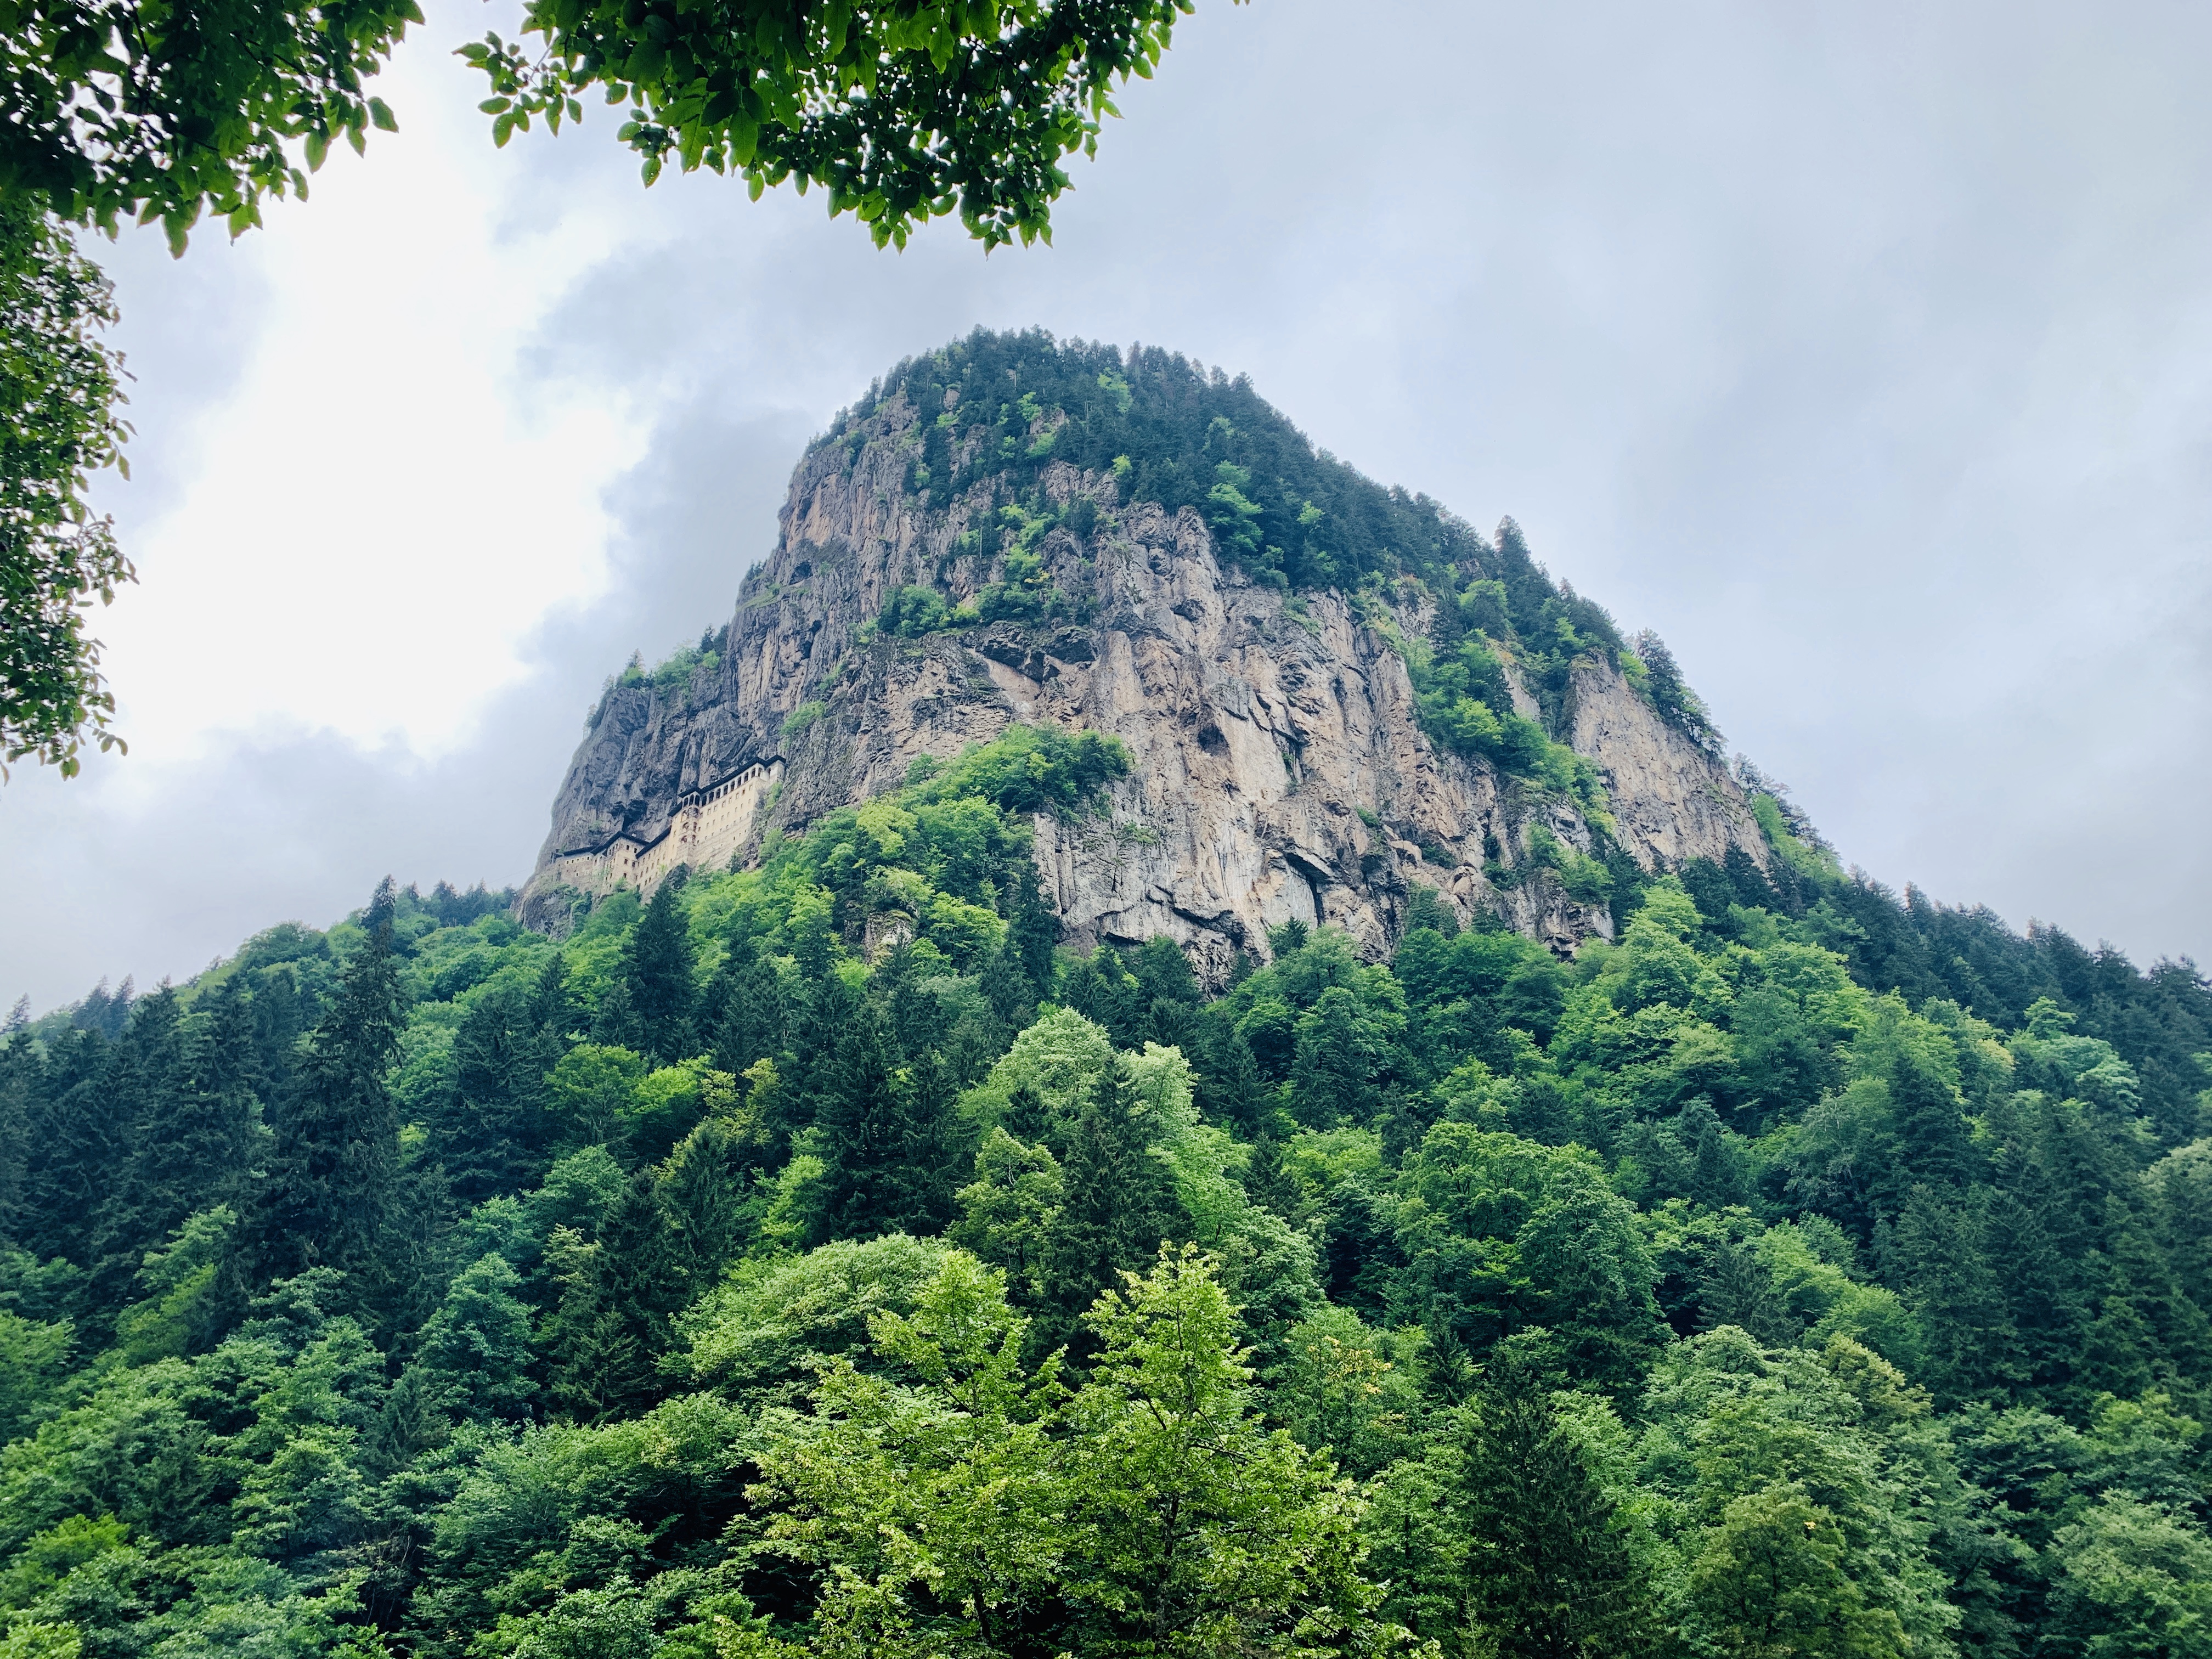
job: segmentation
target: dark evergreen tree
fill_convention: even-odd
[[[1030,1004],[1051,995],[1054,975],[1054,949],[1060,939],[1060,925],[1057,913],[1042,896],[1035,863],[1025,854],[1013,858],[1002,908],[1009,924],[1006,945],[1025,975],[1030,988]]]
[[[1678,1130],[1690,1158],[1688,1196],[1709,1208],[1717,1210],[1748,1204],[1753,1193],[1749,1158],[1741,1139],[1724,1129],[1709,1098],[1701,1095],[1688,1103],[1680,1115]]]
[[[906,1162],[908,1148],[907,1115],[893,1082],[878,1018],[867,1000],[832,978],[814,1018],[824,1029],[805,1080],[812,1122],[822,1133],[823,1155],[828,1165],[823,1222],[826,1237],[866,1238],[902,1226],[908,1200]]]
[[[27,997],[19,1003],[0,1031],[0,1245],[14,1242],[25,1218],[26,1176],[31,1103],[42,1080],[44,1068],[31,1042],[24,1033],[28,1022]]]
[[[307,1024],[296,975],[289,965],[279,964],[252,975],[251,1005],[256,1068],[252,1085],[265,1111],[273,1113],[289,1097],[295,1082],[300,1039]]]
[[[605,988],[592,1011],[589,1026],[589,1040],[598,1045],[624,1048],[642,1054],[647,1040],[643,1024],[637,1014],[628,979],[619,979]]]
[[[1638,1563],[1621,1516],[1597,1486],[1575,1443],[1562,1431],[1549,1402],[1547,1382],[1540,1366],[1510,1346],[1495,1352],[1462,1419],[1462,1486],[1455,1497],[1455,1523],[1468,1542],[1467,1602],[1502,1659],[1581,1659],[1632,1654],[1652,1648],[1654,1597]]]
[[[559,1059],[559,1044],[550,1040],[538,1017],[538,997],[517,985],[494,984],[471,1006],[453,1038],[453,1088],[433,1124],[436,1153],[454,1201],[465,1206],[534,1184],[548,1166],[549,1124],[544,1078]]]
[[[19,1237],[23,1247],[40,1260],[58,1256],[81,1266],[90,1266],[94,1231],[105,1194],[125,1156],[124,1143],[130,1125],[112,1110],[105,1079],[117,1047],[96,1031],[75,1029],[54,1043],[26,1109],[23,1218]]]
[[[1986,1255],[2002,1267],[1997,1275],[2019,1348],[2023,1384],[2040,1398],[2057,1401],[2069,1395],[2082,1364],[2088,1324],[2088,1291],[2078,1265],[2069,1261],[2051,1222],[2059,1206],[2046,1165],[2033,1155],[2030,1126],[2009,1102],[2002,1102],[1988,1115],[1996,1182],[1987,1210]]]
[[[972,1169],[972,1146],[961,1133],[957,1112],[957,1088],[948,1066],[933,1054],[926,1054],[909,1066],[896,1087],[902,1119],[901,1194],[898,1224],[902,1230],[920,1235],[940,1232],[958,1211],[954,1197],[966,1169]]]
[[[1143,1042],[1149,1008],[1137,979],[1128,972],[1119,951],[1102,944],[1087,955],[1070,962],[1062,977],[1060,1001],[1104,1028],[1116,1048],[1134,1048]]]
[[[1243,1182],[1249,1201],[1270,1209],[1285,1219],[1297,1222],[1304,1206],[1303,1194],[1284,1160],[1279,1143],[1263,1128],[1252,1142],[1250,1158]]]
[[[1051,1126],[1048,1109],[1042,1097],[1029,1082],[1016,1085],[1000,1122],[1008,1133],[1024,1145],[1035,1146],[1045,1141]]]
[[[1291,1109],[1299,1121],[1310,1128],[1328,1130],[1346,1123],[1364,1124],[1375,1113],[1384,1062],[1357,994],[1342,986],[1333,986],[1323,991],[1311,1011],[1298,1024],[1291,1079]]]
[[[786,1048],[787,1018],[782,985],[771,961],[755,957],[737,965],[726,963],[709,994],[714,1018],[713,1053],[717,1067],[734,1076],[741,1075],[758,1060],[780,1056]]]
[[[1901,1054],[1888,1079],[1898,1149],[1897,1174],[1905,1182],[1963,1187],[1972,1174],[1976,1159],[1968,1127],[1956,1090],[1917,1054]]]
[[[1203,1000],[1197,977],[1182,946],[1172,937],[1157,935],[1147,939],[1131,954],[1127,964],[1139,981],[1147,1000],[1163,998],[1195,1007]]]
[[[580,1421],[599,1421],[649,1408],[665,1391],[659,1359],[670,1345],[672,1316],[684,1304],[688,1282],[678,1244],[659,1200],[654,1172],[643,1169],[631,1176],[596,1238],[587,1242],[573,1230],[559,1229],[548,1251],[548,1265],[562,1292],[545,1325],[544,1344],[553,1361],[552,1393],[556,1402]]]
[[[1800,1328],[1773,1285],[1772,1278],[1754,1251],[1742,1243],[1724,1237],[1717,1240],[1707,1253],[1698,1285],[1698,1328],[1708,1330],[1724,1325],[1735,1325],[1768,1346],[1784,1346],[1798,1334]]]
[[[902,1060],[934,1050],[945,1040],[943,1006],[918,969],[911,945],[903,943],[878,963],[870,985],[871,994],[884,1011],[888,1038],[895,1053]]]
[[[121,986],[112,994],[104,977],[73,1012],[71,1024],[77,1030],[96,1033],[112,1042],[119,1042],[128,1027],[135,1000],[133,980],[127,975]]]
[[[1206,1020],[1204,1025],[1218,1029],[1219,1035],[1212,1045],[1214,1067],[1207,1073],[1204,1104],[1211,1115],[1248,1139],[1266,1133],[1275,1107],[1275,1091],[1267,1085],[1249,1042],[1237,1029],[1224,1021]]]
[[[258,1068],[251,1005],[234,984],[216,994],[208,1007],[178,1029],[173,996],[166,988],[142,1002],[137,1023],[168,1028],[143,1035],[163,1053],[151,1078],[142,1069],[136,1091],[118,1090],[118,1109],[136,1093],[128,1153],[103,1212],[95,1248],[111,1300],[127,1297],[146,1252],[163,1245],[190,1214],[220,1206],[244,1208],[264,1133],[251,1080]],[[118,1059],[139,1047],[136,1029]]]
[[[678,871],[662,881],[629,940],[625,953],[625,983],[641,1037],[643,1052],[658,1064],[671,1064],[697,1051],[692,1021],[697,996],[693,981],[694,956],[685,910],[681,903],[682,872]]]
[[[277,1117],[268,1176],[246,1240],[255,1278],[262,1283],[324,1267],[356,1275],[371,1265],[398,1185],[398,1115],[387,1085],[404,1010],[392,946],[393,890],[389,878],[379,888],[364,920],[368,938],[345,967],[336,1000],[312,1032],[299,1063],[296,1090]]]
[[[151,1200],[138,1183],[138,1154],[147,1139],[161,1138],[180,1070],[179,1006],[173,991],[165,986],[151,996],[138,1000],[129,1025],[111,1052],[102,1080],[103,1105],[119,1133],[114,1162],[101,1174],[98,1204],[89,1215],[91,1237],[85,1251],[94,1274],[92,1300],[105,1310],[118,1305],[137,1272],[143,1249],[165,1237],[166,1226],[146,1235],[138,1224]]]
[[[1185,1224],[1166,1167],[1149,1149],[1143,1113],[1133,1107],[1115,1072],[1103,1073],[1070,1128],[1063,1164],[1064,1202],[1042,1251],[1042,1299],[1058,1310],[1058,1322],[1047,1319],[1061,1340],[1102,1290],[1120,1283],[1119,1273],[1145,1271],[1163,1242],[1181,1237]]]
[[[1950,1402],[1998,1395],[2021,1379],[2023,1367],[1997,1266],[1988,1255],[1990,1190],[1980,1186],[1965,1193],[1946,1186],[1915,1186],[1888,1241],[1904,1299],[1917,1314],[1927,1348],[1929,1378],[1939,1399]]]
[[[743,1133],[729,1115],[716,1111],[696,1126],[663,1167],[659,1195],[672,1232],[679,1267],[695,1296],[716,1283],[725,1266],[739,1255],[758,1221],[757,1177],[761,1143]]]
[[[1011,1032],[1024,1029],[1035,1019],[1038,994],[1035,980],[1011,939],[994,950],[986,958],[978,975],[978,987],[997,1019]]]

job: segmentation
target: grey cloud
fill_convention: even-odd
[[[1059,215],[1054,246],[981,255],[941,225],[896,255],[786,191],[753,205],[726,179],[666,179],[634,207],[636,235],[581,282],[528,356],[532,377],[651,392],[651,453],[616,492],[625,596],[548,628],[533,687],[495,710],[476,746],[427,772],[374,755],[322,763],[288,748],[293,795],[268,800],[297,897],[207,852],[234,896],[191,948],[213,949],[291,908],[326,916],[357,900],[363,872],[520,873],[591,691],[637,645],[650,653],[721,618],[740,572],[773,536],[773,502],[802,439],[894,360],[982,324],[1164,344],[1241,372],[1321,442],[1380,477],[1425,490],[1480,524],[1511,512],[1552,566],[1623,618],[1663,632],[1735,743],[1787,780],[1845,854],[1886,879],[2118,942],[2139,959],[2212,947],[2206,526],[2212,412],[2212,137],[2197,86],[2212,18],[2171,6],[1524,6],[1212,3],[1183,27],[1158,80],[1138,85]],[[128,880],[72,874],[33,938],[11,911],[0,978],[73,994],[95,972],[167,966],[182,948],[116,895],[157,889],[170,852],[132,841],[112,848]],[[431,793],[342,875],[313,824],[349,767]],[[564,184],[628,171],[600,124],[519,160],[518,222],[542,223]],[[26,817],[21,782],[0,800],[0,839],[20,866]],[[40,822],[94,845],[109,832],[90,805]],[[272,763],[248,747],[212,769],[210,799],[229,769],[265,781]],[[84,957],[69,933],[91,917],[108,953]]]

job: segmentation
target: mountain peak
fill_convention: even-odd
[[[1035,814],[1035,851],[1046,896],[1074,944],[1172,938],[1215,985],[1285,922],[1340,927],[1364,955],[1384,955],[1423,888],[1464,923],[1494,919],[1570,954],[1584,938],[1613,936],[1616,898],[1692,859],[1771,864],[1770,844],[1699,707],[1661,648],[1639,656],[1601,607],[1549,579],[1510,518],[1489,539],[1425,497],[1377,484],[1315,447],[1249,385],[1164,351],[981,332],[896,368],[812,445],[794,471],[774,552],[746,577],[729,624],[651,674],[634,668],[603,699],[555,805],[553,830],[522,901],[526,918],[557,932],[581,903],[626,884],[647,890],[672,867],[750,862],[768,834],[788,835],[1020,724],[1112,735],[1135,762],[1096,814]]]

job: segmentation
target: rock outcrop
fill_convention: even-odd
[[[747,576],[720,648],[682,684],[618,684],[605,697],[555,801],[552,831],[520,903],[526,921],[557,928],[569,913],[579,854],[622,838],[647,848],[666,833],[681,802],[752,768],[782,762],[780,784],[731,836],[733,857],[750,859],[769,828],[793,835],[825,813],[902,784],[917,757],[950,757],[1018,721],[1091,728],[1120,736],[1136,761],[1104,811],[1086,820],[1036,819],[1042,884],[1073,942],[1175,937],[1209,980],[1225,978],[1237,949],[1264,957],[1267,927],[1291,920],[1340,927],[1370,956],[1389,949],[1415,884],[1431,887],[1465,918],[1485,909],[1565,953],[1613,927],[1606,904],[1577,902],[1554,874],[1530,867],[1530,827],[1544,823],[1564,848],[1589,852],[1593,831],[1573,802],[1431,743],[1417,719],[1413,685],[1392,633],[1422,626],[1421,592],[1290,595],[1220,558],[1200,516],[1121,499],[1114,477],[1053,465],[1039,480],[1054,505],[1089,500],[1034,543],[1052,583],[1088,617],[1087,625],[988,625],[902,640],[868,630],[895,588],[927,585],[957,604],[1003,576],[1003,560],[969,532],[1004,506],[991,478],[940,506],[908,488],[915,412],[896,396],[804,459],[795,473],[774,553]],[[1554,732],[1602,773],[1615,840],[1648,871],[1741,848],[1764,866],[1768,852],[1741,791],[1716,759],[1662,720],[1602,656],[1578,662],[1553,715]],[[1536,712],[1515,677],[1516,702]]]

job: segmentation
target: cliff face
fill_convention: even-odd
[[[897,586],[921,584],[959,602],[1005,576],[1004,556],[969,534],[1005,506],[1003,481],[987,478],[940,507],[908,489],[918,413],[896,396],[804,459],[794,476],[774,554],[746,577],[724,647],[684,686],[619,685],[606,696],[555,801],[552,830],[522,901],[526,920],[556,927],[568,913],[576,863],[558,857],[625,836],[647,845],[669,829],[684,796],[781,758],[781,787],[732,835],[731,854],[748,860],[770,826],[793,834],[828,811],[902,784],[916,757],[950,757],[1020,720],[1111,732],[1127,743],[1136,766],[1113,791],[1110,813],[1073,823],[1039,815],[1035,850],[1043,884],[1073,942],[1175,937],[1208,979],[1225,979],[1236,949],[1266,956],[1265,928],[1292,919],[1341,927],[1371,956],[1389,948],[1414,883],[1431,886],[1465,918],[1486,909],[1564,952],[1613,927],[1607,908],[1572,900],[1554,873],[1531,866],[1529,830],[1540,823],[1567,848],[1588,853],[1593,833],[1573,803],[1431,743],[1417,723],[1413,682],[1386,629],[1420,629],[1425,599],[1410,584],[1395,592],[1395,613],[1334,591],[1294,598],[1221,560],[1200,516],[1121,499],[1113,476],[1050,465],[1036,480],[1054,507],[1091,501],[1033,544],[1046,575],[1088,615],[1087,625],[986,625],[911,640],[858,637]],[[1662,719],[1600,655],[1577,663],[1554,714],[1556,734],[1601,770],[1617,842],[1649,871],[1740,848],[1763,866],[1768,853],[1739,788],[1713,759]],[[1507,654],[1515,704],[1536,711]]]

